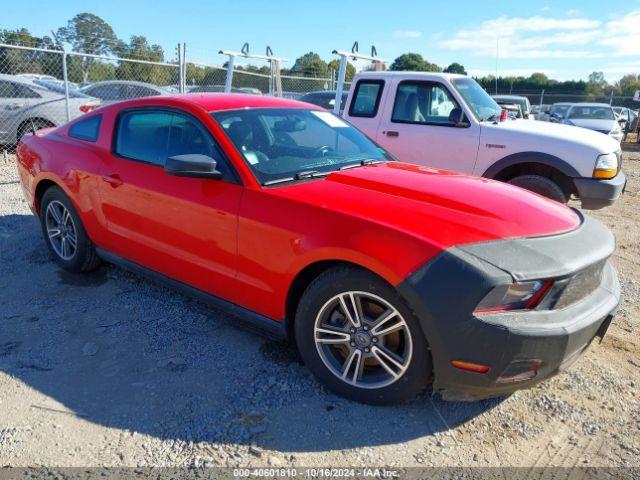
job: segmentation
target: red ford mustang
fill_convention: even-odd
[[[322,383],[343,396],[370,403],[390,403],[413,397],[431,383],[448,398],[478,398],[504,394],[533,384],[560,371],[577,358],[596,336],[603,336],[621,300],[617,275],[608,260],[614,249],[613,235],[597,221],[559,204],[504,183],[397,162],[358,131],[331,113],[304,103],[257,96],[211,94],[151,97],[103,107],[62,127],[25,136],[17,149],[21,182],[27,201],[40,220],[47,245],[60,267],[77,273],[92,270],[103,260],[152,275],[231,312],[274,336],[294,338],[303,360]]]

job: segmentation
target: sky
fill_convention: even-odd
[[[423,0],[325,0],[321,1],[289,0],[190,0],[186,2],[158,0],[64,0],[49,2],[0,0],[7,4],[0,19],[0,28],[13,29],[26,26],[34,35],[45,35],[63,25],[77,13],[86,11],[100,16],[109,23],[120,38],[127,39],[132,35],[145,35],[150,42],[160,44],[170,59],[178,42],[187,43],[187,59],[217,65],[226,61],[217,50],[239,50],[244,43],[249,41],[251,53],[263,54],[268,44],[276,56],[289,58],[288,67],[299,56],[310,51],[316,52],[327,61],[335,58],[331,53],[334,49],[349,50],[354,41],[358,41],[361,53],[369,53],[371,44],[375,45],[379,56],[391,61],[404,52],[418,52],[429,61],[444,67],[453,62],[460,62],[473,75],[495,74],[497,65],[499,75],[528,75],[539,71],[559,80],[584,79],[593,71],[602,71],[610,82],[628,73],[640,73],[640,0],[605,1],[601,0],[457,0],[448,2]]]

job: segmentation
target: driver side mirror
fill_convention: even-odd
[[[217,168],[217,164],[216,160],[206,155],[198,154],[185,154],[169,157],[166,162],[164,168],[167,174],[180,177],[202,178],[221,179],[223,175]]]

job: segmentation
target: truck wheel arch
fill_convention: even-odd
[[[482,175],[483,177],[503,181],[507,181],[517,176],[527,174],[537,174],[554,180],[563,190],[569,196],[577,193],[573,180],[573,178],[581,176],[577,170],[571,165],[565,161],[553,155],[547,154],[540,152],[521,152],[504,157],[490,166]]]

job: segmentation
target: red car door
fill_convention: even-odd
[[[112,151],[103,167],[100,185],[100,198],[102,210],[109,231],[108,248],[111,252],[180,281],[230,301],[234,301],[237,247],[237,218],[243,188],[209,132],[197,119],[179,111],[153,108],[123,110],[116,121]],[[194,153],[207,155],[216,159],[223,176],[221,180],[179,177],[167,174],[163,167],[169,156]]]

